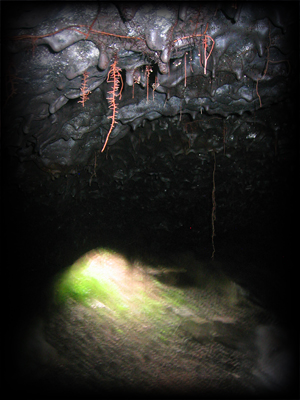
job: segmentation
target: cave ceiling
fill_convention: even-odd
[[[297,3],[265,2],[150,2],[142,3],[81,2],[37,3],[25,2],[6,9],[4,26],[5,52],[3,82],[5,93],[2,103],[4,141],[3,147],[12,178],[21,191],[38,203],[59,207],[65,204],[93,204],[119,228],[130,221],[139,221],[139,225],[158,235],[191,228],[198,234],[211,236],[212,196],[214,191],[217,211],[217,231],[223,232],[237,225],[246,226],[255,217],[259,220],[271,210],[277,213],[278,201],[289,196],[295,155],[298,144],[295,140],[297,110],[294,99],[298,87]]]

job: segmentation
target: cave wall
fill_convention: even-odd
[[[201,237],[210,238],[214,162],[218,232],[223,233],[263,221],[265,226],[277,216],[285,218],[285,213],[278,204],[288,204],[291,198],[297,152],[295,97],[298,83],[297,28],[298,9],[296,3],[216,2],[152,3],[56,3],[39,4],[26,2],[11,10],[6,3],[4,31],[5,43],[3,115],[5,179],[10,189],[17,187],[28,202],[64,210],[72,203],[82,210],[82,204],[91,203],[90,209],[97,209],[100,221],[107,221],[106,229],[130,228],[133,236],[142,236],[147,231],[171,241],[174,232],[179,232],[179,242],[197,242]],[[113,83],[113,66],[118,69]]]
[[[293,288],[292,281],[296,282],[294,262],[297,249],[294,232],[297,222],[298,142],[298,28],[299,10],[296,2],[169,2],[165,3],[71,2],[2,2],[3,34],[1,180],[3,226],[4,282],[9,285],[6,332],[10,342],[15,329],[20,330],[20,320],[39,313],[48,294],[49,284],[54,275],[88,251],[99,246],[105,246],[122,253],[130,261],[136,253],[158,257],[166,252],[189,269],[192,259],[211,258],[213,237],[216,261],[221,260],[231,275],[287,324],[294,325],[298,291]]]

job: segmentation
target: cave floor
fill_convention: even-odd
[[[113,302],[102,293],[102,297],[90,297],[87,303],[68,297],[58,305],[50,301],[45,312],[35,316],[22,332],[17,355],[22,389],[34,395],[83,394],[96,395],[100,393],[124,393],[150,395],[205,395],[209,397],[219,395],[256,395],[261,386],[255,375],[255,350],[253,340],[255,327],[260,324],[276,323],[273,316],[258,305],[249,300],[245,291],[210,264],[197,261],[191,254],[185,254],[178,262],[182,268],[190,268],[188,281],[169,277],[159,280],[150,272],[153,268],[136,261],[125,284],[119,284],[119,291],[128,300],[138,290],[138,296],[127,302],[127,306],[120,311],[119,304]],[[129,261],[118,255],[119,264]],[[86,258],[95,258],[95,251]]]
[[[210,261],[211,247],[210,237],[200,245],[201,238],[190,245],[167,247],[165,239],[169,234],[159,237],[160,247],[144,246],[145,242],[137,234],[115,235],[109,224],[100,219],[96,220],[90,208],[81,205],[66,210],[59,216],[43,207],[30,213],[16,207],[8,222],[7,237],[11,245],[7,247],[10,257],[9,281],[14,294],[9,299],[7,341],[8,365],[6,373],[10,387],[15,391],[30,394],[32,398],[51,397],[59,395],[78,397],[84,393],[96,396],[100,393],[122,393],[171,396],[201,395],[206,396],[257,397],[260,390],[259,374],[255,373],[257,358],[253,335],[258,325],[282,323],[283,317],[295,322],[295,314],[292,307],[294,295],[291,284],[291,253],[271,224],[264,235],[256,228],[216,237],[216,255],[214,263]],[[155,285],[152,307],[130,317],[117,318],[107,301],[94,296],[86,304],[71,297],[55,308],[51,302],[51,290],[54,277],[84,254],[90,255],[91,249],[99,248],[99,243],[112,249],[143,276],[142,280],[152,297],[151,285]],[[187,272],[156,276],[152,271],[158,267],[182,269]],[[169,293],[179,293],[184,303],[173,305]]]

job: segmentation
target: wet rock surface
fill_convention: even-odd
[[[205,210],[210,207],[208,198],[212,183],[213,153],[217,155],[219,222],[228,228],[234,217],[230,212],[233,202],[241,217],[252,203],[261,204],[262,198],[274,199],[284,187],[292,173],[290,163],[294,156],[295,109],[293,101],[297,79],[297,56],[294,44],[296,24],[293,6],[282,8],[282,4],[257,6],[247,2],[231,6],[217,3],[189,3],[172,5],[130,4],[126,7],[114,3],[92,4],[77,3],[63,6],[56,5],[48,12],[32,5],[20,8],[6,24],[6,99],[4,105],[5,150],[11,160],[9,167],[22,190],[34,194],[42,203],[49,204],[76,198],[84,201],[91,198],[104,199],[115,195],[120,208],[124,201],[144,203],[144,210],[157,209],[161,201],[174,204],[174,214],[189,218],[187,209]],[[107,83],[108,73],[115,60],[123,82],[122,97],[117,99],[115,124],[110,134],[107,148],[101,153],[112,123],[112,110],[109,102],[112,83]],[[86,101],[81,104],[83,81],[86,73]],[[207,222],[200,219],[196,222],[198,230],[206,229]],[[170,216],[167,224],[174,224],[174,218]],[[151,205],[146,204],[151,191]],[[128,204],[123,205],[125,215]]]
[[[151,4],[145,3],[17,3],[7,3],[3,5],[3,40],[2,163],[4,242],[9,285],[14,293],[9,298],[8,359],[9,382],[14,381],[16,364],[10,354],[16,353],[24,387],[38,395],[39,387],[84,390],[85,386],[93,393],[103,384],[108,392],[111,388],[132,391],[142,385],[149,393],[160,386],[165,395],[174,388],[193,386],[195,390],[218,392],[222,381],[228,392],[272,393],[286,385],[286,376],[270,366],[273,360],[290,367],[290,351],[285,334],[295,327],[297,297],[295,267],[297,246],[295,239],[298,139],[298,9],[296,3],[262,3],[244,2]],[[197,312],[189,306],[168,308],[164,311],[174,330],[174,339],[168,345],[155,336],[127,327],[125,340],[117,331],[118,326],[106,316],[105,329],[98,321],[100,299],[88,307],[72,300],[59,311],[45,316],[50,283],[57,274],[85,253],[103,245],[123,254],[131,262],[141,256],[147,260],[149,280],[155,279],[168,290],[182,284],[191,304],[196,303]],[[200,268],[199,261],[210,259],[213,239],[220,272]],[[173,270],[165,274],[164,265],[153,274],[153,258],[167,260]],[[245,314],[243,318],[227,311],[236,307]],[[120,75],[113,79],[111,69],[115,63]],[[202,282],[215,283],[212,293]],[[274,343],[279,352],[271,350],[266,343]],[[232,283],[224,287],[223,273]],[[235,303],[241,293],[244,306]],[[214,317],[206,313],[213,309],[219,310]],[[199,353],[206,368],[201,368]],[[98,340],[106,344],[101,349]]]

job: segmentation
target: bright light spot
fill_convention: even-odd
[[[132,263],[124,256],[115,252],[103,249],[98,249],[88,253],[75,262],[72,266],[58,275],[53,284],[53,301],[49,308],[52,312],[60,333],[63,328],[71,332],[78,341],[78,346],[82,345],[82,335],[88,332],[88,337],[99,341],[99,346],[114,346],[118,343],[117,349],[122,349],[123,343],[127,350],[125,352],[152,351],[152,345],[157,346],[158,351],[170,351],[182,345],[185,335],[201,338],[210,333],[205,331],[215,320],[227,324],[233,323],[232,315],[226,312],[228,303],[231,311],[236,304],[237,294],[237,286],[220,273],[215,283],[204,267],[199,264],[199,274],[196,278],[202,284],[205,280],[209,288],[208,299],[205,293],[206,284],[199,290],[195,287],[181,287],[171,284],[162,283],[172,279],[169,275],[187,272],[184,268],[173,265],[152,265],[146,264],[140,260],[136,260]],[[186,266],[191,259],[189,255],[182,260],[180,265]],[[213,288],[217,288],[215,298],[212,294]],[[224,294],[222,303],[220,299],[220,293]],[[157,279],[159,275],[162,282]]]
[[[65,304],[69,298],[104,313],[110,312],[114,317],[126,318],[149,316],[153,314],[159,315],[166,304],[162,300],[161,293],[162,285],[151,276],[148,275],[143,267],[139,265],[132,266],[126,258],[115,252],[100,249],[96,251],[89,252],[72,265],[69,269],[59,275],[54,284],[54,303],[60,305]]]

